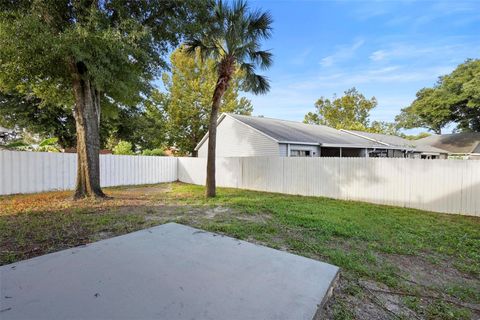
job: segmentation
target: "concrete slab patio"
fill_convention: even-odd
[[[0,267],[0,319],[168,319],[312,319],[338,273],[338,268],[328,264],[246,242],[173,223],[163,225],[98,242],[85,246],[67,250]]]

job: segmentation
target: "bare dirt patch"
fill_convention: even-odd
[[[461,272],[453,266],[449,260],[442,258],[437,258],[435,263],[430,262],[427,258],[420,255],[401,255],[390,254],[382,256],[386,259],[399,268],[403,276],[408,280],[426,287],[435,287],[439,288],[447,286],[453,283],[463,283],[469,286],[479,286],[478,280],[474,276]],[[477,287],[478,291],[480,291],[480,287]]]

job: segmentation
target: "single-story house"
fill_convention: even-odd
[[[480,132],[464,132],[460,133],[434,135],[414,141],[419,149],[425,146],[429,146],[439,148],[447,151],[450,158],[454,158],[473,159],[480,160]]]
[[[299,122],[259,117],[223,113],[218,119],[217,130],[216,155],[220,157],[267,156],[302,157],[411,157],[414,153],[414,147],[387,143],[377,139],[368,138],[353,132],[338,130],[327,126],[307,124]],[[206,157],[208,146],[208,132],[198,144],[196,148],[199,157]]]

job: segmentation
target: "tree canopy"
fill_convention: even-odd
[[[75,125],[72,113],[61,106],[51,105],[42,105],[39,99],[18,94],[2,94],[0,91],[0,125],[16,131],[18,135],[25,135],[26,132],[30,134],[37,134],[42,138],[51,138],[56,137],[61,148],[70,148],[75,146]]]
[[[464,63],[459,65],[453,72],[440,78],[433,88],[424,88],[418,91],[415,99],[409,107],[403,108],[401,114],[395,118],[400,126],[407,129],[412,128],[423,127],[427,128],[435,133],[440,134],[442,129],[450,123],[456,123],[458,131],[480,131],[480,59],[468,60]]]
[[[184,34],[200,30],[198,21],[210,16],[212,2],[206,1],[185,0],[181,1],[146,0],[62,0],[40,1],[17,0],[0,2],[0,92],[38,99],[40,106],[51,105],[73,111],[75,121],[77,154],[78,159],[75,198],[81,198],[86,196],[103,197],[100,185],[100,167],[99,162],[101,105],[106,103],[113,106],[131,106],[139,104],[152,88],[151,84],[165,65],[164,56],[172,46],[176,46]]]
[[[0,18],[0,90],[7,93],[18,92],[40,99],[42,104],[62,105],[70,110],[74,102],[72,89],[71,62],[80,62],[88,69],[89,75],[104,98],[119,105],[134,105],[140,102],[143,94],[147,93],[151,87],[151,82],[166,64],[164,60],[165,53],[180,40],[185,31],[197,26],[191,22],[203,11],[207,10],[206,1],[170,1],[152,0],[124,1],[120,0],[100,1],[77,1],[57,0],[55,1],[30,1],[2,2]]]
[[[163,73],[163,82],[167,91],[165,97],[168,103],[164,106],[169,143],[178,149],[179,154],[195,154],[195,147],[208,130],[209,116],[211,105],[211,101],[217,80],[217,73],[214,60],[210,58],[202,59],[199,50],[193,55],[186,53],[182,46],[171,54],[171,72]],[[250,115],[253,109],[251,102],[244,97],[239,96],[243,79],[243,72],[237,69],[228,88],[223,96],[220,112],[226,112]]]
[[[330,99],[322,97],[315,102],[315,111],[306,114],[304,120],[305,123],[325,125],[338,129],[346,129],[367,131],[370,126],[370,111],[377,106],[377,101],[375,97],[368,99],[355,88],[352,88],[345,91],[343,96],[339,97],[335,95]],[[381,123],[377,122],[377,127],[381,128]]]
[[[135,149],[148,149],[160,147],[166,145],[166,127],[163,109],[159,110],[158,96],[160,93],[155,89],[137,106],[117,106],[107,103],[103,104],[101,116],[100,139],[100,147],[110,149],[119,141],[124,140],[131,142]],[[4,95],[0,91],[0,126],[13,129],[17,137],[35,135],[42,139],[46,139],[54,137],[58,138],[58,143],[61,149],[74,149],[76,145],[75,121],[71,111],[60,105],[42,104],[39,99],[15,94]]]

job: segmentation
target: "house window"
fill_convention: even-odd
[[[293,157],[310,157],[311,155],[311,151],[309,150],[290,150],[290,156]]]

